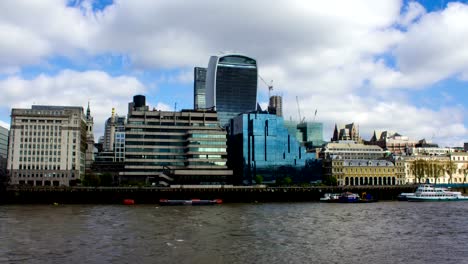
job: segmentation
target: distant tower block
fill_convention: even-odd
[[[282,108],[282,97],[277,95],[273,96],[272,95],[269,99],[269,103],[268,110],[270,113],[273,113],[280,117],[284,116],[283,115]]]

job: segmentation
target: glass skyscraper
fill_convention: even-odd
[[[284,124],[283,118],[272,114],[253,112],[255,113],[243,114],[238,116],[231,121],[231,128],[229,142],[229,160],[230,164],[234,170],[234,175],[242,177],[238,181],[245,184],[252,184],[260,175],[264,182],[274,183],[289,176],[293,182],[310,182],[315,177],[317,173],[320,174],[320,166],[316,166],[315,153],[307,153],[305,147],[293,136],[289,134],[287,129]]]
[[[206,75],[206,108],[215,107],[218,114],[219,121],[222,126],[229,124],[229,120],[241,113],[247,113],[256,110],[257,100],[257,64],[255,60],[246,56],[237,54],[230,54],[221,56],[211,56]]]
[[[206,108],[206,75],[207,69],[205,68],[199,67],[195,67],[194,70],[194,108],[195,110],[199,109],[203,109]]]

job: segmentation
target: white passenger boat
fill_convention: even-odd
[[[325,193],[324,197],[320,198],[320,201],[323,202],[338,202],[341,195],[342,194],[336,193]]]
[[[410,195],[406,197],[408,201],[468,201],[468,197],[463,196],[460,192],[451,191],[445,188],[435,187],[429,184],[421,184],[417,189],[414,195]]]

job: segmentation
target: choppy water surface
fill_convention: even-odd
[[[272,204],[226,204],[218,206],[199,206],[162,207],[147,205],[126,206],[114,205],[14,205],[0,206],[0,262],[9,263],[344,263],[468,263],[468,202],[411,203],[405,202],[380,202],[371,204],[276,203]]]

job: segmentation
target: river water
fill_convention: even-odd
[[[325,204],[312,203],[228,204],[213,206],[187,206],[163,207],[147,205],[124,206],[120,205],[0,205],[0,263],[226,263],[468,263],[468,202],[411,203],[407,202],[381,202],[369,204]]]

